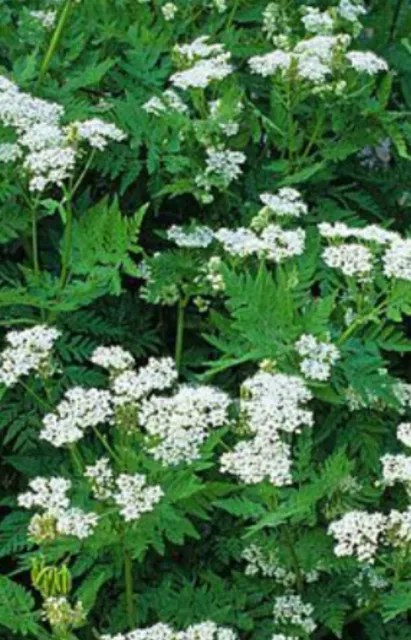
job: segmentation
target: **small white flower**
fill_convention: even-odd
[[[299,355],[303,357],[300,366],[301,372],[307,377],[314,380],[325,381],[330,377],[332,367],[340,357],[340,353],[336,347],[330,343],[318,341],[315,336],[308,334],[303,334],[295,345],[296,350]]]
[[[166,231],[168,240],[175,242],[179,247],[190,248],[206,248],[211,244],[214,238],[213,232],[209,227],[200,225],[192,228],[185,228],[177,225],[173,225]]]
[[[261,201],[266,205],[273,214],[282,217],[293,217],[298,218],[307,214],[309,209],[302,199],[300,192],[297,190],[292,188],[284,187],[279,190],[277,194],[263,193],[260,197]]]
[[[334,536],[337,542],[334,551],[337,556],[356,556],[359,561],[373,563],[375,555],[384,532],[386,523],[386,517],[380,513],[370,513],[363,511],[355,510],[345,514],[341,519],[334,522],[329,526],[328,533]]]
[[[313,633],[317,626],[313,618],[314,608],[310,603],[304,603],[299,595],[287,595],[276,597],[273,611],[275,624],[287,624],[300,627],[307,635]]]
[[[205,89],[211,82],[222,80],[232,73],[233,69],[232,65],[228,63],[231,54],[227,53],[213,59],[199,60],[194,66],[187,70],[178,72],[171,76],[170,80],[175,86],[185,90],[192,88],[198,88]]]
[[[385,60],[384,60],[372,52],[354,51],[350,51],[346,56],[347,60],[356,71],[360,73],[365,73],[372,76],[384,71],[388,71],[388,65]]]
[[[221,179],[225,186],[229,186],[230,183],[238,179],[242,173],[241,165],[245,163],[246,157],[244,153],[227,149],[219,149],[212,147],[206,148],[206,166],[205,175],[214,175]]]
[[[139,474],[130,475],[128,474],[121,474],[116,481],[117,491],[113,496],[114,500],[117,505],[121,507],[120,512],[126,522],[138,520],[143,514],[152,511],[157,503],[159,502],[164,494],[160,486],[150,486],[146,484],[146,476]]]
[[[6,336],[6,341],[10,344],[0,355],[0,382],[9,387],[14,386],[21,378],[33,372],[41,372],[46,375],[52,352],[55,343],[61,334],[60,330],[42,325],[38,325],[32,328],[19,331],[10,331]]]
[[[57,447],[75,443],[83,437],[87,427],[95,427],[101,423],[110,422],[113,415],[113,410],[111,402],[111,396],[108,391],[90,388],[75,387],[66,392],[64,400],[57,405],[55,413],[49,413],[43,419],[43,427],[40,433],[39,437]]]
[[[309,6],[303,7],[304,14],[302,18],[302,21],[306,30],[311,33],[320,34],[328,34],[333,32],[334,28],[334,21],[328,11],[321,12],[318,8]]]
[[[167,2],[166,4],[162,6],[161,10],[164,18],[167,22],[172,21],[173,21],[177,13],[178,9],[178,7],[172,2]]]
[[[410,448],[411,448],[411,423],[402,423],[398,426],[397,431],[397,438],[406,446]]]
[[[72,123],[69,128],[81,140],[87,141],[90,146],[101,151],[104,150],[110,141],[122,142],[127,137],[126,134],[113,124],[104,122],[104,121],[98,118],[92,118],[92,119]]]
[[[341,270],[343,274],[349,277],[357,277],[361,280],[368,279],[373,268],[373,256],[370,250],[366,247],[356,242],[351,244],[342,244],[338,246],[331,246],[326,248],[323,252],[322,256],[324,261],[329,267]]]
[[[389,278],[395,278],[410,281],[411,279],[411,240],[403,240],[399,239],[394,241],[382,257],[384,274]]]
[[[102,367],[115,372],[118,372],[130,369],[135,365],[135,359],[131,354],[120,346],[107,347],[101,346],[95,349],[91,357],[91,362]]]
[[[29,13],[32,18],[42,26],[45,30],[51,30],[54,26],[56,22],[57,12],[53,10],[46,11],[38,10],[31,10]]]
[[[249,229],[241,227],[233,230],[224,228],[222,228],[213,234],[217,240],[223,244],[225,250],[232,255],[237,256],[245,257],[260,251],[263,247],[262,243],[258,237]]]

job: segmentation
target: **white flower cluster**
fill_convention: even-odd
[[[220,99],[209,101],[210,118],[218,123],[219,127],[223,134],[229,137],[235,136],[238,132],[240,127],[239,123],[232,119],[228,119],[224,111],[223,101]],[[233,112],[232,117],[238,116],[243,109],[243,104],[240,102],[232,108]]]
[[[186,114],[189,110],[187,106],[173,89],[166,89],[161,96],[154,96],[144,103],[142,107],[147,113],[158,116],[164,114],[176,112],[182,114]]]
[[[174,361],[170,358],[165,357],[163,358],[150,358],[145,366],[140,368],[138,372],[131,370],[124,371],[114,378],[112,385],[112,389],[114,396],[113,401],[116,406],[120,406],[137,403],[154,391],[161,391],[170,388],[177,381],[178,375]]]
[[[75,122],[65,128],[60,124],[65,111],[60,105],[36,98],[19,90],[17,86],[4,77],[0,77],[0,121],[6,126],[14,128],[17,136],[17,144],[25,155],[23,166],[30,176],[30,190],[42,192],[49,184],[61,185],[73,172],[78,151],[76,141],[86,140],[91,146],[100,150],[105,148],[109,140],[122,140],[126,137],[119,129],[96,118],[83,122]],[[12,160],[9,153],[8,161]]]
[[[168,22],[173,21],[178,11],[178,7],[173,3],[171,2],[167,2],[166,4],[161,7],[161,9],[164,19]]]
[[[329,533],[333,535],[337,541],[334,551],[337,556],[356,556],[360,562],[374,563],[376,555],[381,544],[388,544],[394,547],[407,547],[411,541],[411,506],[404,511],[392,510],[386,515],[379,513],[369,513],[361,511],[353,511],[346,514],[339,520],[330,524]]]
[[[242,173],[241,165],[245,164],[246,158],[244,153],[237,151],[233,151],[229,149],[225,149],[210,147],[206,149],[206,159],[205,180],[209,175],[217,176],[223,182],[224,186],[228,187],[230,183],[238,179]]]
[[[39,435],[40,438],[49,442],[56,447],[61,447],[68,444],[72,444],[83,438],[85,430],[89,427],[95,427],[102,423],[112,422],[113,410],[111,402],[111,396],[108,391],[91,388],[74,387],[66,392],[65,398],[56,408],[55,413],[49,413],[43,419],[43,427]]]
[[[246,257],[261,251],[261,242],[257,235],[247,228],[240,227],[233,230],[232,229],[222,228],[214,234],[216,239],[223,244],[225,251],[235,256]]]
[[[268,261],[273,261],[277,264],[289,258],[302,255],[305,245],[305,231],[299,228],[292,230],[285,230],[280,226],[276,224],[269,224],[262,232],[260,238],[262,245],[260,253],[265,256]]]
[[[120,507],[120,513],[126,522],[138,520],[143,514],[154,510],[155,505],[160,501],[164,494],[163,491],[159,485],[146,485],[146,476],[141,474],[129,474],[121,473],[116,479],[109,458],[103,457],[98,460],[94,465],[87,466],[84,475],[90,481],[94,497],[98,500],[105,502],[113,500],[115,504]]]
[[[224,627],[219,627],[216,623],[209,621],[204,622],[192,625],[184,631],[177,631],[169,625],[163,623],[159,623],[151,627],[143,629],[137,629],[125,634],[118,634],[114,636],[106,635],[101,636],[101,640],[237,640],[237,634],[231,629]]]
[[[46,11],[42,10],[31,10],[29,13],[32,19],[42,26],[45,30],[51,30],[54,26],[56,21],[57,13],[55,10],[50,10]]]
[[[303,358],[300,364],[300,370],[306,377],[313,380],[324,381],[330,377],[332,366],[336,363],[340,356],[339,350],[334,345],[327,342],[321,342],[314,336],[310,334],[303,334],[295,345],[297,353]]]
[[[305,6],[302,8],[303,12],[302,22],[307,32],[317,34],[328,35],[334,31],[334,20],[328,11],[321,12],[318,8],[310,6]]]
[[[74,123],[69,127],[70,135],[73,135],[82,141],[86,141],[93,148],[102,151],[106,148],[110,141],[121,142],[126,138],[126,134],[113,124],[111,123],[107,123],[98,118],[93,118],[91,119]]]
[[[395,240],[385,253],[382,259],[383,263],[383,270],[386,277],[391,278],[404,279],[402,280],[411,281],[411,240],[400,240]]]
[[[203,269],[205,275],[205,279],[210,285],[212,290],[217,293],[225,290],[225,284],[224,279],[221,273],[221,269],[223,264],[222,259],[218,256],[212,256],[207,263]]]
[[[121,507],[120,512],[126,522],[138,520],[143,514],[148,512],[153,511],[155,505],[160,501],[164,494],[160,486],[156,485],[150,486],[146,484],[146,476],[141,474],[135,474],[131,475],[122,473],[116,480],[116,492],[112,495],[116,504]]]
[[[43,609],[42,614],[43,619],[47,620],[51,627],[65,627],[69,628],[76,627],[82,624],[85,618],[85,613],[81,601],[78,601],[74,607],[69,602],[65,596],[50,596],[45,599],[42,609]]]
[[[209,44],[209,36],[201,36],[191,43],[182,45],[175,45],[174,50],[175,54],[186,62],[193,62],[199,59],[207,59],[224,53],[224,45],[218,43],[214,44]]]
[[[300,192],[294,188],[284,187],[279,190],[277,194],[264,193],[259,197],[263,203],[274,215],[282,217],[289,217],[298,218],[307,214],[308,212],[308,208],[306,204],[302,199]]]
[[[230,52],[225,52],[222,44],[208,44],[209,36],[202,36],[190,44],[182,45],[176,45],[174,48],[175,55],[183,61],[184,66],[191,63],[192,66],[184,69],[173,74],[170,79],[171,83],[182,89],[198,88],[205,89],[212,81],[219,81],[231,74],[233,70],[233,66],[229,63],[231,56]]]
[[[291,471],[291,447],[286,443],[276,439],[271,440],[262,436],[257,436],[250,440],[242,441],[236,444],[232,452],[224,453],[221,458],[221,472],[237,476],[244,484],[257,484],[267,479],[275,486],[285,486],[291,484],[292,480]]]
[[[340,17],[348,22],[356,23],[361,15],[365,15],[367,12],[365,8],[362,4],[358,2],[354,3],[349,0],[340,0],[338,7],[338,13]]]
[[[213,5],[218,12],[220,13],[224,13],[227,9],[227,0],[211,0]]]
[[[407,547],[411,541],[411,507],[407,507],[409,508],[403,512],[399,512],[398,510],[391,510],[387,518],[387,532],[386,534],[388,542],[392,544],[395,547]]]
[[[242,396],[240,404],[241,411],[252,433],[259,435],[265,434],[270,437],[277,437],[279,431],[287,433],[299,433],[303,426],[311,427],[313,423],[313,416],[312,411],[306,409],[304,405],[312,399],[312,395],[302,379],[296,376],[285,374],[260,371],[252,377],[247,379],[242,386]]]
[[[279,564],[274,552],[265,553],[257,544],[252,544],[243,550],[242,554],[242,558],[248,562],[244,573],[249,576],[254,576],[259,574],[265,577],[273,578],[275,582],[287,588],[293,587],[298,582],[296,574],[292,571],[286,569]],[[317,581],[319,576],[318,571],[313,570],[302,575],[307,583],[311,583]]]
[[[399,234],[395,232],[387,230],[380,226],[375,224],[362,227],[351,227],[341,222],[333,224],[325,222],[318,225],[318,229],[322,237],[333,240],[344,240],[353,238],[361,241],[383,245],[390,244],[400,240]]]
[[[378,74],[379,72],[388,71],[388,66],[385,60],[384,60],[372,52],[352,51],[346,54],[346,58],[357,73],[364,73],[371,76]]]
[[[397,483],[403,483],[410,494],[411,494],[411,457],[404,454],[399,454],[395,455],[387,454],[381,458],[382,466],[382,473],[385,486],[392,486]]]
[[[184,462],[188,463],[198,458],[200,453],[199,448],[207,438],[209,429],[223,426],[228,422],[227,414],[230,403],[229,397],[223,392],[210,386],[197,386],[181,385],[173,396],[158,396],[154,395],[143,401],[138,415],[139,423],[144,429],[153,443],[150,447],[150,451],[155,459],[161,460],[165,464],[174,465]]]
[[[22,151],[20,147],[16,144],[12,143],[2,143],[0,146],[0,162],[5,163],[13,163],[17,160],[22,156]]]
[[[105,501],[112,497],[115,489],[114,474],[113,470],[111,467],[110,460],[106,457],[102,457],[93,465],[88,465],[85,470],[84,476],[90,480],[91,482],[94,497],[99,500]]]
[[[213,232],[209,227],[200,225],[192,228],[186,228],[176,225],[172,225],[167,231],[167,239],[176,243],[178,247],[191,248],[206,248],[211,244],[214,238]]]
[[[98,516],[94,513],[87,513],[77,508],[70,506],[70,501],[67,494],[71,487],[71,481],[63,478],[55,477],[50,478],[38,477],[29,482],[30,491],[18,496],[18,504],[27,509],[38,507],[42,509],[42,513],[34,515],[29,525],[28,535],[34,538],[38,543],[55,538],[59,535],[73,536],[79,539],[84,539],[92,535],[98,522]]]
[[[361,281],[368,281],[374,265],[373,255],[370,249],[359,243],[354,243],[346,244],[344,243],[337,246],[330,246],[324,249],[322,256],[326,265],[331,268],[341,270],[344,275],[348,277],[356,277]]]
[[[375,54],[371,52],[353,51],[345,53],[352,39],[346,34],[331,35],[333,24],[328,12],[321,12],[315,7],[306,7],[303,21],[308,31],[317,34],[312,37],[298,42],[292,50],[279,48],[269,53],[252,57],[249,61],[251,71],[264,77],[271,76],[278,73],[285,75],[292,71],[302,81],[310,83],[317,91],[322,89],[331,88],[338,93],[347,86],[345,80],[340,79],[333,86],[328,83],[339,73],[341,79],[346,68],[352,68],[359,73],[364,73],[372,76],[382,71],[388,71],[388,64]]]
[[[292,636],[281,634],[274,634],[271,639],[272,640],[298,640],[297,636]]]
[[[358,157],[362,166],[369,170],[382,169],[387,169],[391,161],[392,156],[391,149],[391,140],[388,138],[384,138],[376,146],[366,146],[359,152]]]
[[[411,423],[402,423],[398,426],[397,431],[397,438],[407,447],[411,448]]]
[[[336,555],[340,557],[349,556],[356,556],[359,561],[374,562],[374,557],[378,549],[379,544],[384,534],[386,522],[385,515],[378,513],[370,513],[358,510],[354,510],[345,514],[341,519],[333,522],[329,526],[328,533],[334,536],[337,542],[334,551]]]
[[[283,486],[291,483],[291,447],[280,439],[281,432],[290,433],[299,433],[303,426],[312,426],[313,420],[312,412],[304,408],[304,404],[313,397],[301,378],[284,374],[273,374],[266,372],[260,372],[243,383],[240,407],[244,421],[253,436],[251,440],[242,441],[235,446],[233,451],[224,454],[221,458],[221,467],[223,472],[228,472],[238,476],[247,484],[256,484],[267,478],[276,486]]]
[[[291,625],[300,627],[307,635],[313,633],[317,626],[313,618],[314,608],[310,603],[304,603],[299,595],[287,595],[283,596],[280,596],[275,599],[274,610],[274,623],[280,625]]]
[[[254,254],[265,257],[269,261],[279,263],[286,259],[303,254],[305,243],[305,233],[303,229],[287,230],[276,224],[270,224],[265,227],[260,236],[256,235],[251,229],[241,227],[237,229],[233,230],[222,228],[214,234],[215,238],[223,244],[225,250],[232,255],[244,257]]]
[[[371,225],[361,228],[348,226],[343,223],[321,223],[318,227],[321,236],[333,241],[346,240],[354,238],[368,244],[368,246],[356,242],[336,244],[325,249],[323,253],[323,259],[328,266],[339,269],[347,276],[355,276],[363,280],[369,279],[375,263],[378,252],[384,249],[381,260],[384,275],[388,278],[411,280],[411,240],[401,238],[400,234],[385,229],[377,225]]]
[[[135,364],[135,359],[131,354],[120,346],[107,347],[101,346],[95,349],[92,355],[91,360],[92,363],[114,372],[120,372],[132,368]]]
[[[0,382],[8,387],[12,387],[18,382],[20,378],[34,372],[40,372],[44,375],[47,375],[49,367],[52,349],[61,332],[55,328],[42,325],[38,325],[32,328],[19,331],[11,331],[7,333],[6,340],[9,345],[3,351],[0,355]]]

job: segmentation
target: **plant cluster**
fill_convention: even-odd
[[[190,0],[28,0],[0,0],[0,309],[1,488],[0,554],[6,571],[0,579],[0,639],[67,640],[409,640],[411,598],[411,386],[409,372],[411,293],[411,244],[407,221],[410,210],[411,9],[401,0],[329,0]]]

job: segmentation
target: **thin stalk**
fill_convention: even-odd
[[[60,279],[60,284],[61,288],[64,288],[67,282],[69,266],[71,250],[72,240],[73,213],[72,210],[71,201],[70,198],[67,202],[66,215],[66,223],[64,235],[64,249],[62,263],[62,267]]]
[[[134,603],[133,582],[132,559],[128,550],[125,547],[124,552],[124,571],[125,593],[127,615],[128,625],[130,630],[132,630],[134,626],[135,622],[135,612]]]
[[[298,592],[301,593],[303,588],[303,578],[301,570],[299,565],[299,561],[292,542],[291,538],[287,529],[285,527],[284,532],[284,537],[285,541],[290,553],[291,557],[296,578],[296,584]]]
[[[66,0],[61,10],[56,27],[54,31],[47,51],[43,59],[36,85],[36,88],[38,88],[43,79],[44,79],[56,50],[67,20],[74,0]]]
[[[35,392],[25,383],[21,380],[19,380],[19,384],[34,398],[36,399],[36,401],[49,411],[54,411],[54,407],[47,402],[40,396]]]
[[[100,442],[106,450],[113,458],[117,463],[121,464],[122,462],[108,442],[106,437],[100,433],[100,432],[97,427],[93,426],[92,429],[94,433]]]
[[[70,448],[70,453],[72,460],[74,468],[78,471],[80,475],[83,475],[84,469],[83,461],[76,445],[71,445]]]
[[[388,43],[392,43],[394,39],[396,30],[400,15],[402,6],[403,0],[397,0],[394,10],[393,17],[390,29]]]
[[[324,118],[323,114],[321,114],[317,121],[317,122],[312,135],[300,159],[300,163],[307,158],[310,152],[317,140],[323,124]]]
[[[40,273],[39,259],[38,250],[38,244],[37,221],[36,210],[33,206],[32,211],[32,251],[33,267],[36,279],[39,279]]]
[[[376,314],[378,314],[385,309],[388,302],[384,301],[379,305],[370,313],[365,316],[359,318],[353,322],[341,336],[337,342],[338,345],[340,345],[346,341],[352,334],[355,330],[365,324],[369,320],[375,317]]]
[[[72,199],[77,190],[81,184],[87,172],[90,167],[96,153],[96,149],[93,149],[90,154],[82,172],[71,190],[70,196],[70,200]]]
[[[184,322],[185,318],[184,316],[185,312],[186,300],[184,299],[180,299],[178,304],[177,313],[177,327],[176,331],[175,354],[175,361],[177,372],[180,368],[183,348],[184,332]]]
[[[232,10],[228,18],[226,26],[226,30],[230,29],[234,20],[236,12],[237,12],[240,2],[240,0],[235,0]]]
[[[289,159],[292,163],[293,158],[295,142],[295,135],[293,114],[292,91],[292,81],[290,77],[289,79],[287,89],[287,109],[288,131],[288,147]]]

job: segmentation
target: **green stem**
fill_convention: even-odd
[[[70,453],[71,455],[74,468],[77,469],[80,475],[83,475],[84,469],[83,461],[81,457],[80,453],[76,445],[74,444],[70,446]]]
[[[284,539],[287,546],[289,550],[293,565],[294,571],[296,578],[296,582],[297,590],[300,594],[303,588],[303,576],[299,564],[299,562],[291,537],[286,527],[284,530]]]
[[[321,114],[318,118],[316,125],[309,141],[306,148],[303,153],[300,159],[300,163],[306,159],[317,140],[323,124],[324,120],[324,114]]]
[[[66,0],[61,10],[56,27],[54,31],[48,48],[43,60],[40,70],[38,79],[35,87],[38,88],[46,74],[56,50],[62,34],[74,0]]]
[[[32,249],[33,269],[37,280],[40,275],[40,271],[38,249],[38,244],[37,221],[36,210],[33,206],[32,211]]]
[[[390,29],[388,42],[391,43],[394,41],[395,35],[396,30],[401,11],[403,0],[397,0],[393,15],[393,17]]]
[[[54,411],[54,407],[44,400],[25,383],[21,380],[19,380],[19,384],[34,398],[36,399],[36,401],[49,411]]]
[[[187,303],[185,299],[180,299],[178,304],[177,313],[177,327],[176,332],[175,355],[175,362],[177,371],[180,370],[182,354],[183,349],[184,329],[184,317],[185,307]]]
[[[226,28],[226,30],[230,29],[234,20],[236,12],[237,12],[240,2],[240,0],[235,0],[232,10],[227,21]]]
[[[70,197],[71,201],[73,197],[77,190],[81,184],[90,167],[96,153],[96,149],[93,149],[91,152],[82,172],[71,190]]]
[[[132,560],[131,556],[128,550],[125,547],[124,552],[124,570],[125,592],[128,625],[130,630],[134,629],[135,621],[134,597],[133,588],[133,583]]]
[[[360,327],[364,324],[369,320],[376,317],[379,313],[385,309],[387,303],[384,301],[379,305],[370,313],[364,316],[359,318],[353,322],[341,336],[337,342],[337,345],[341,345],[342,343],[346,342],[349,337],[353,334],[356,329]]]
[[[73,215],[71,203],[70,198],[67,202],[66,215],[66,223],[64,237],[64,249],[62,263],[62,267],[60,279],[60,284],[61,288],[64,288],[67,282],[71,250],[72,240],[72,235]]]
[[[93,426],[92,429],[94,433],[100,442],[106,450],[113,458],[115,461],[121,465],[122,462],[108,442],[106,437],[100,433],[100,432],[96,426]]]

